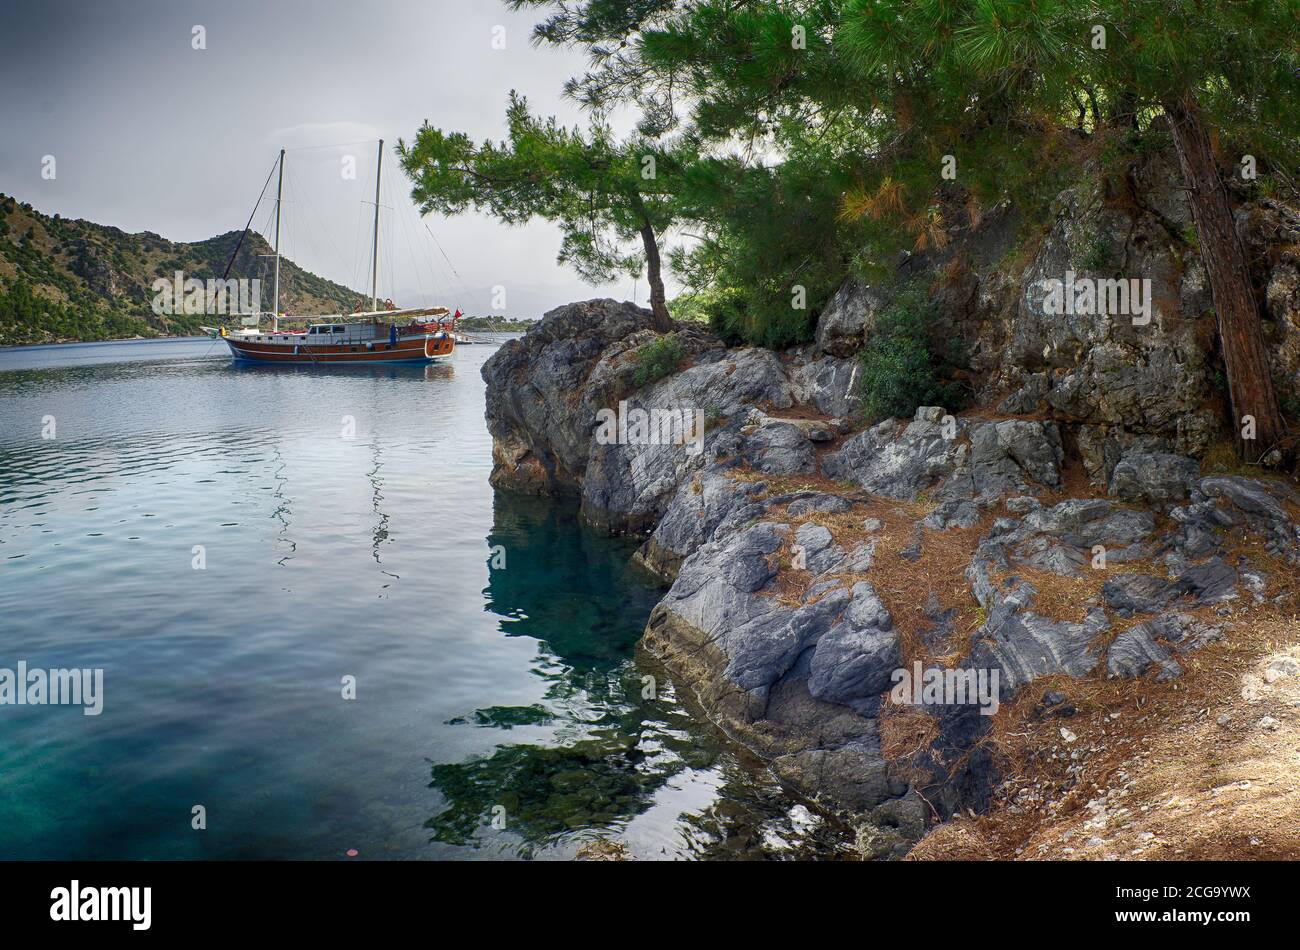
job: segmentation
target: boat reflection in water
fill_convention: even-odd
[[[333,365],[327,368],[311,363],[276,365],[247,361],[234,361],[229,364],[229,371],[254,374],[267,373],[279,375],[289,374],[310,376],[333,375],[343,372],[389,380],[452,380],[455,376],[455,369],[451,364],[434,362],[420,363],[390,363]]]

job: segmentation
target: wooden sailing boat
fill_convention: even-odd
[[[351,364],[362,363],[427,363],[451,356],[456,344],[455,325],[459,312],[448,319],[446,307],[396,309],[389,300],[381,310],[377,296],[379,248],[380,178],[383,144],[380,139],[376,180],[371,309],[350,314],[294,316],[279,313],[280,251],[280,212],[283,186],[285,149],[281,149],[278,160],[279,172],[276,202],[274,289],[270,331],[260,328],[262,314],[253,315],[252,326],[218,330],[235,359],[265,363]],[[280,318],[309,323],[305,330],[280,330]]]

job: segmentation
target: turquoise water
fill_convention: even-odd
[[[678,704],[665,677],[633,649],[659,591],[628,565],[629,546],[584,529],[567,507],[492,492],[480,366],[495,346],[462,346],[449,363],[427,367],[292,368],[233,365],[221,345],[205,339],[0,350],[0,668],[103,668],[104,713],[86,717],[78,707],[0,705],[0,858],[237,858],[408,859],[571,857],[593,838],[615,840],[635,858],[807,856],[837,850],[831,829],[813,825],[752,764],[737,759]],[[192,828],[196,805],[206,814],[206,829]]]

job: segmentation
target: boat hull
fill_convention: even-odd
[[[432,362],[451,356],[455,346],[454,338],[442,336],[399,337],[396,342],[379,341],[330,344],[294,344],[248,341],[229,336],[224,338],[235,359],[250,362],[319,365],[352,364],[420,364]]]

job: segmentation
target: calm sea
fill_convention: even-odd
[[[614,839],[634,858],[824,856],[839,848],[839,836],[781,795],[761,771],[731,754],[677,702],[664,675],[633,649],[659,591],[628,565],[628,544],[586,530],[567,507],[493,492],[480,367],[495,345],[464,346],[443,366],[386,368],[243,367],[231,363],[220,342],[198,339],[0,349],[0,669],[103,669],[103,711],[88,717],[76,706],[0,705],[0,858],[222,858],[409,859],[570,857],[594,839]]]

